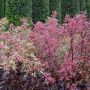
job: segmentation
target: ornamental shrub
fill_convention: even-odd
[[[12,24],[9,25],[9,30],[7,31],[3,31],[1,27],[0,28],[0,89],[4,90],[8,89],[6,90],[31,90],[32,87],[34,87],[29,84],[32,83],[36,81],[33,76],[32,73],[33,72],[40,71],[40,64],[42,64],[38,60],[35,55],[36,51],[36,50],[32,42],[28,40],[28,33],[30,32],[30,28],[27,22],[26,24],[26,21],[28,21],[24,19],[20,20],[22,21],[22,25],[17,27]],[[4,20],[0,20],[0,24],[1,24],[1,22],[3,26],[4,21],[3,24],[2,21]],[[30,83],[28,80],[30,79]],[[33,79],[31,79],[32,76]],[[30,85],[30,87],[27,86]],[[27,89],[28,88],[30,89]]]
[[[19,19],[22,17],[27,17],[31,22],[32,20],[31,16],[32,18],[32,0],[6,0],[6,16],[10,22],[15,24],[18,25],[19,25]]]
[[[49,0],[32,0],[32,11],[33,9],[32,14],[33,21],[34,23],[38,21],[45,21],[49,15]]]
[[[85,15],[81,14],[80,15],[76,15],[75,17],[66,16],[63,25],[61,26],[58,24],[57,19],[53,18],[54,17],[49,18],[47,22],[46,23],[38,22],[35,24],[33,29],[29,36],[30,40],[32,40],[37,50],[38,51],[36,55],[43,64],[42,64],[45,71],[48,72],[49,76],[51,76],[51,81],[55,83],[56,80],[57,82],[57,79],[65,82],[66,84],[65,90],[67,89],[72,90],[76,90],[77,86],[77,84],[85,82],[89,80],[90,78],[89,72],[90,64],[89,57],[88,57],[90,54],[89,50],[90,50],[88,45],[90,45],[89,41],[89,37],[88,37],[90,33],[90,22],[87,21],[87,17]],[[45,79],[48,80],[48,78]],[[47,73],[46,76],[47,78]],[[70,86],[67,85],[69,84]]]

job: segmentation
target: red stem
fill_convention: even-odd
[[[74,52],[73,47],[73,33],[71,33],[71,58],[73,62],[74,58],[73,53]]]

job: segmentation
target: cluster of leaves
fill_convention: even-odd
[[[3,31],[7,31],[9,27],[8,28],[9,23],[7,19],[6,18],[2,18],[0,21],[0,32]]]
[[[2,61],[1,64],[4,65],[5,68],[8,69],[12,66],[13,70],[16,66],[15,67],[15,62],[20,61],[21,63],[22,61],[26,69],[26,65],[30,71],[30,68],[31,70],[32,65],[36,67],[37,66],[35,65],[40,63],[38,62],[36,57],[34,55],[36,51],[35,52],[35,47],[33,45],[31,41],[28,41],[28,37],[27,36],[30,31],[30,29],[28,25],[27,20],[23,18],[23,19],[20,21],[24,23],[20,26],[16,27],[12,24],[10,24],[9,29],[9,30],[5,32],[3,31],[1,31],[0,36],[0,61]],[[34,60],[36,61],[34,64]]]
[[[21,24],[22,25],[17,27],[12,24],[9,25],[9,30],[5,32],[1,30],[0,33],[0,66],[4,69],[4,72],[2,69],[1,72],[1,77],[0,84],[1,88],[5,87],[10,89],[9,90],[59,90],[76,90],[76,86],[80,84],[87,83],[90,79],[90,47],[89,49],[90,41],[90,22],[84,14],[77,15],[74,17],[66,16],[66,17],[63,24],[59,26],[58,20],[54,17],[56,17],[56,13],[54,12],[52,16],[48,18],[47,22],[43,23],[44,22],[39,22],[35,23],[31,29],[29,26],[28,21],[25,17],[20,20]],[[8,76],[6,70],[8,71]],[[3,74],[2,75],[2,71],[3,71]],[[6,77],[9,76],[8,78]],[[5,86],[2,85],[7,85]]]
[[[50,84],[50,86],[48,86],[49,82],[51,83],[55,82],[54,81],[50,74],[46,73],[45,71],[45,74],[42,66],[45,64],[41,65],[41,61],[38,60],[38,58],[36,58],[35,54],[37,54],[36,49],[33,44],[29,37],[29,34],[32,33],[32,32],[27,22],[28,22],[28,20],[24,18],[20,20],[22,24],[22,25],[17,27],[12,24],[9,25],[9,30],[5,32],[5,31],[1,30],[3,29],[1,27],[0,34],[0,90],[33,90],[31,89],[38,90],[36,89],[40,90],[45,89],[45,90],[49,88],[54,88],[54,86]],[[3,19],[5,20],[1,20],[1,26],[2,26],[7,23],[3,22],[7,19]]]

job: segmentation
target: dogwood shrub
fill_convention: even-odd
[[[90,45],[89,41],[90,29],[90,22],[84,14],[79,14],[81,15],[76,15],[76,16],[72,18],[73,17],[67,16],[65,18],[65,22],[61,25],[58,24],[58,20],[53,17],[49,17],[46,23],[38,22],[35,24],[33,29],[29,36],[30,40],[32,40],[37,49],[38,53],[37,54],[38,59],[44,63],[48,62],[47,63],[44,68],[45,68],[46,71],[51,74],[52,77],[56,80],[57,76],[60,80],[66,81],[70,81],[69,82],[71,86],[70,88],[72,88],[73,84],[75,87],[77,84],[90,79],[90,60],[89,62],[90,54],[90,49],[88,45]]]

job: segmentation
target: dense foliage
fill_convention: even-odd
[[[86,16],[83,14],[77,15],[74,17],[66,16],[63,24],[59,25],[58,21],[55,17],[56,14],[52,15],[51,15],[45,23],[41,22],[40,21],[35,24],[34,24],[32,28],[29,27],[27,19],[23,18],[19,21],[23,24],[22,25],[17,27],[12,24],[9,25],[8,31],[3,31],[1,27],[0,32],[0,68],[2,68],[0,71],[0,88],[4,89],[2,88],[6,88],[9,90],[49,90],[47,89],[56,90],[60,90],[58,89],[67,90],[76,90],[76,88],[79,88],[87,90],[85,86],[89,82],[90,78],[90,47],[89,49],[90,44],[89,39],[90,41],[90,21],[88,21]],[[3,21],[2,20],[0,26],[4,25]],[[80,87],[84,85],[84,87]]]
[[[60,22],[61,20],[61,4],[62,0],[49,0],[49,5],[50,13],[51,15],[52,11],[57,11],[58,13],[58,18]]]
[[[19,18],[22,17],[28,17],[26,18],[30,19],[30,23],[31,25],[33,20],[33,24],[34,23],[38,21],[42,21],[45,22],[47,18],[52,12],[53,11],[57,11],[58,14],[57,17],[59,21],[59,22],[63,21],[65,16],[67,15],[65,14],[69,14],[70,16],[74,16],[76,14],[80,13],[80,11],[85,11],[87,14],[89,18],[90,16],[89,14],[90,10],[90,3],[89,5],[90,1],[88,0],[1,0],[0,3],[0,17],[4,17],[6,13],[6,17],[8,18],[9,22],[12,22],[17,25],[21,24],[19,22]]]
[[[78,14],[80,11],[80,7],[79,0],[62,0],[61,9],[62,7],[61,11],[62,9],[62,20],[66,15],[67,14],[73,16],[76,14]]]
[[[18,25],[19,25],[19,19],[22,17],[26,17],[32,21],[31,16],[32,18],[32,0],[6,0],[6,16],[10,22],[15,24]]]
[[[90,0],[86,0],[86,4],[87,12],[88,17],[90,18]]]
[[[80,4],[80,10],[82,11],[86,11],[86,0],[79,0]]]
[[[48,15],[49,17],[49,0],[32,0],[32,13],[33,21],[34,23],[40,20],[41,21],[45,21],[45,18],[46,20]]]
[[[0,18],[4,17],[4,13],[5,9],[4,11],[5,7],[5,3],[4,0],[0,0]]]

